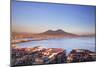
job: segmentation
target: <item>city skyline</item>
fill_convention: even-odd
[[[18,2],[13,1],[12,4],[12,31],[16,32],[20,32],[35,33],[39,33],[49,30],[56,30],[61,29],[67,32],[78,34],[95,34],[95,26],[96,18],[95,20],[96,9],[95,11],[96,7],[94,6],[76,5],[66,4],[62,4],[46,3],[30,2],[22,2],[16,1]]]

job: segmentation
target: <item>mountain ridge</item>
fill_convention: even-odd
[[[42,33],[39,34],[48,35],[63,35],[68,36],[66,35],[71,36],[79,36],[77,35],[72,33],[66,32],[63,30],[59,29],[57,30],[53,31],[55,30],[48,30]]]

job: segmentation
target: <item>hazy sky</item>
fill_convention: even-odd
[[[56,4],[45,3],[41,3],[27,2],[14,2],[13,0],[12,5],[12,30],[16,32],[21,32],[38,33],[43,32],[49,30],[49,29],[53,30],[62,29],[67,32],[78,34],[95,33],[95,17],[96,9],[95,11],[96,7],[94,6],[88,6],[72,5]]]

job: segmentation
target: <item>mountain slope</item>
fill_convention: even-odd
[[[75,34],[69,33],[64,31],[60,29],[59,29],[55,31],[51,30],[49,30],[45,32],[39,34],[48,35],[56,35],[69,36],[78,36]]]

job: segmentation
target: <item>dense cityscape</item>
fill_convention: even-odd
[[[12,54],[11,58],[12,56],[12,62],[11,60],[12,66],[12,67],[17,66],[22,66],[27,65],[25,66],[30,65],[36,65],[41,64],[39,65],[44,64],[51,64],[66,63],[81,62],[94,61],[96,60],[96,56],[95,52],[89,51],[90,50],[80,49],[74,49],[68,54],[66,50],[61,48],[46,48],[41,46],[37,46],[32,48],[20,48],[15,45],[12,45]]]

